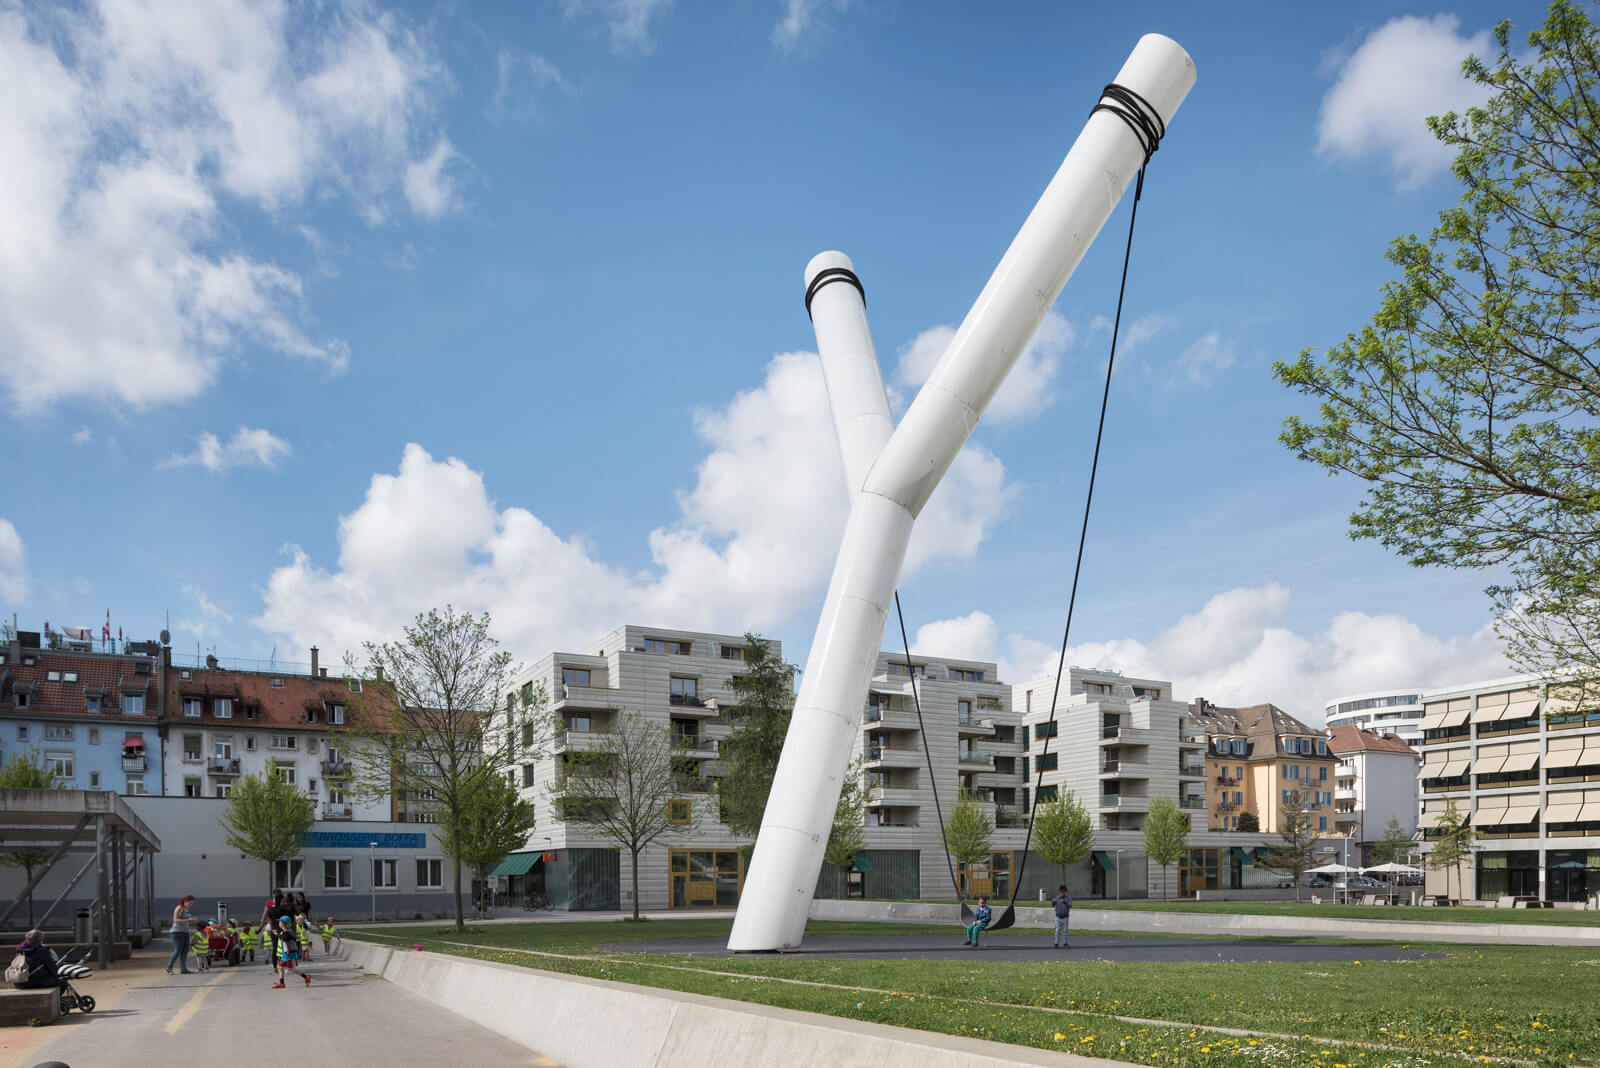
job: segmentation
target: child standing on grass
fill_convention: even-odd
[[[285,988],[287,976],[296,970],[301,961],[301,947],[295,934],[294,925],[286,914],[280,918],[277,936],[279,951],[279,965],[281,970],[277,982],[272,985],[275,990]],[[311,982],[311,976],[301,968],[299,973],[307,988]]]

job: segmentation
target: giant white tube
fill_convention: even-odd
[[[854,498],[729,942],[730,949],[757,951],[799,947],[826,842],[913,523],[1018,356],[1146,158],[1138,137],[1120,118],[1102,111],[1093,114],[968,314],[947,351],[871,467]],[[1165,123],[1169,121],[1195,81],[1194,63],[1178,44],[1158,34],[1142,37],[1115,80],[1147,101]]]
[[[846,484],[852,494],[859,489],[894,428],[866,316],[864,294],[849,257],[841,252],[829,251],[816,255],[806,267],[804,281],[811,297],[809,309],[817,339],[831,411],[844,465]]]

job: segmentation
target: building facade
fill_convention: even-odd
[[[1427,893],[1483,899],[1512,895],[1566,902],[1590,900],[1600,891],[1600,851],[1594,847],[1600,832],[1600,724],[1600,709],[1580,709],[1549,694],[1539,678],[1525,674],[1425,692],[1421,770],[1423,848],[1438,838],[1440,822],[1450,802],[1471,823],[1475,841],[1471,858],[1457,872],[1428,871]]]
[[[1372,845],[1383,837],[1391,819],[1396,820],[1409,839],[1416,834],[1420,805],[1418,770],[1421,765],[1421,755],[1397,736],[1345,725],[1328,729],[1328,747],[1338,760],[1335,776],[1335,831],[1361,845],[1360,857],[1363,864]]]
[[[1193,702],[1187,711],[1196,726],[1204,732],[1207,823],[1212,830],[1237,830],[1239,816],[1246,811],[1256,814],[1261,833],[1278,834],[1295,792],[1299,791],[1319,833],[1331,834],[1335,831],[1334,802],[1336,760],[1324,734],[1271,704],[1234,708],[1219,707],[1202,698]]]
[[[160,726],[164,679],[157,643],[129,643],[124,652],[93,652],[86,648],[42,649],[38,632],[18,632],[0,652],[0,757],[8,760],[14,753],[35,751],[46,766],[60,775],[68,789],[105,790],[132,796],[163,793],[163,743]]]
[[[1420,687],[1412,687],[1395,690],[1377,691],[1340,697],[1328,702],[1325,707],[1325,725],[1330,730],[1336,727],[1349,726],[1397,736],[1414,748],[1419,747],[1423,738],[1421,724],[1424,714]]]

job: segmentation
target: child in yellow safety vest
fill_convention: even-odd
[[[250,924],[246,923],[240,932],[241,960],[248,959],[251,963],[255,963],[255,954],[259,944],[259,936]]]
[[[308,927],[305,917],[296,915],[294,922],[295,934],[300,946],[302,960],[311,960],[311,942],[312,932]]]
[[[197,971],[204,972],[209,971],[209,940],[211,928],[209,925],[202,925],[193,936],[191,948],[196,958]]]
[[[342,943],[342,938],[336,928],[332,915],[326,917],[320,929],[320,935],[325,953],[331,953],[333,942],[338,939]]]

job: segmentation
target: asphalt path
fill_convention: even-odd
[[[55,1060],[76,1068],[170,1068],[175,1065],[223,1064],[230,1068],[282,1068],[287,1065],[351,1068],[410,1068],[416,1066],[494,1065],[498,1068],[555,1065],[553,1061],[343,961],[318,958],[308,966],[312,985],[293,978],[284,989],[271,989],[271,970],[264,964],[214,968],[206,973],[164,975],[164,938],[129,962],[123,962],[76,985],[101,1001],[92,1015],[73,1012],[46,1028],[22,1029],[24,1044],[0,1045],[0,1065],[31,1066]]]
[[[1399,948],[1349,943],[1334,944],[1194,938],[1118,938],[1096,934],[1071,936],[1068,948],[1054,949],[1050,933],[987,937],[976,948],[963,945],[960,933],[944,935],[920,934],[864,936],[807,936],[800,950],[770,955],[826,959],[901,959],[1006,961],[1219,962],[1314,962],[1414,960],[1444,955]],[[729,958],[734,955],[720,939],[676,939],[606,944],[603,949],[619,952]]]

